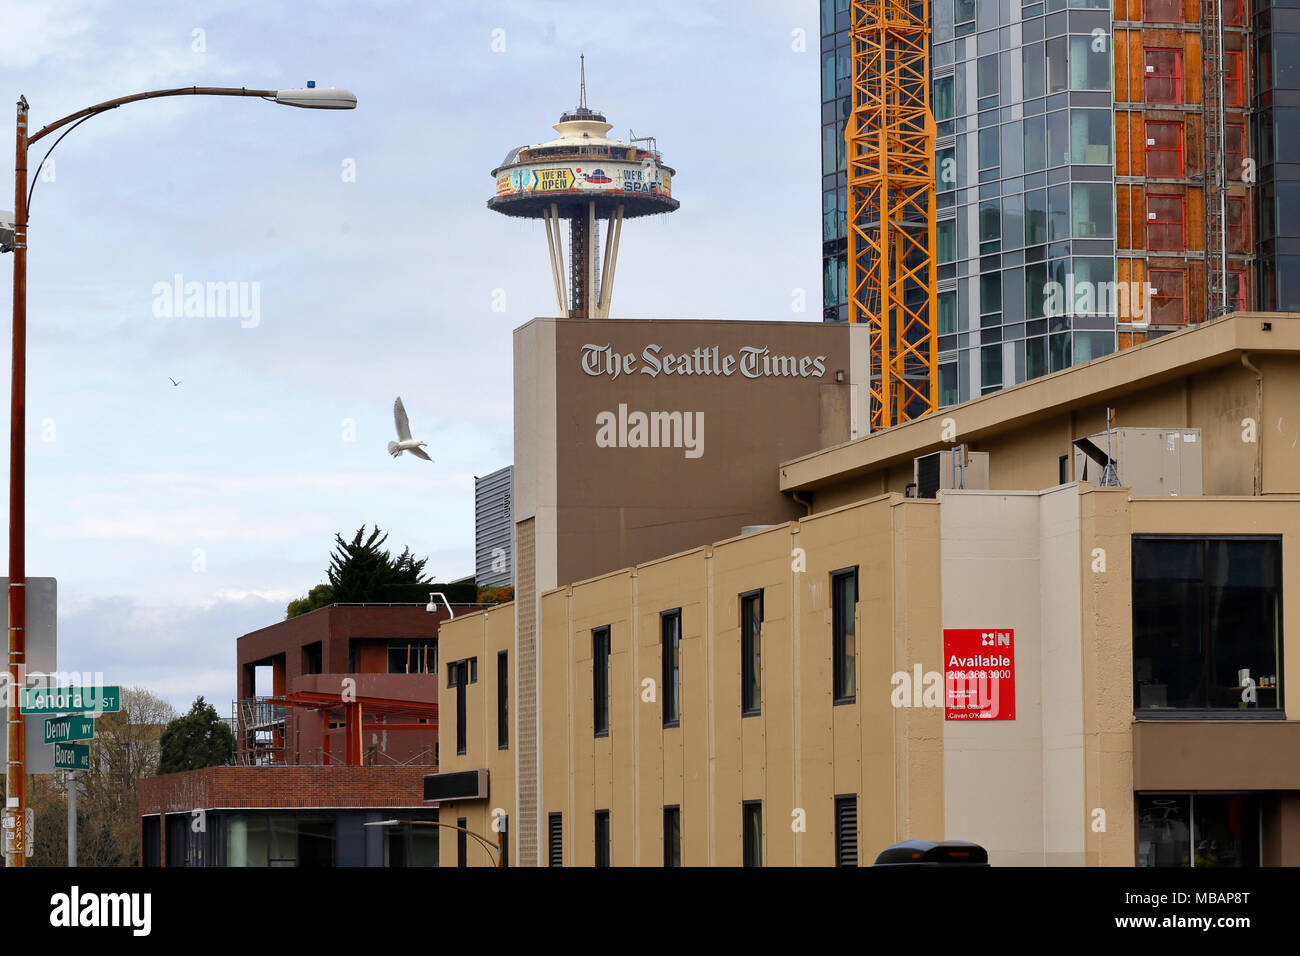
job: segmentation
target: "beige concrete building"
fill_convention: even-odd
[[[441,773],[487,769],[487,792],[440,802],[441,818],[487,834],[507,820],[512,865],[823,865],[870,862],[884,847],[903,839],[970,839],[987,847],[993,865],[1300,865],[1300,721],[1287,719],[1286,691],[1300,676],[1300,590],[1300,317],[1238,314],[955,407],[923,420],[772,463],[772,482],[806,513],[793,519],[773,508],[772,526],[548,588],[518,605],[458,618],[440,631],[442,661],[475,661],[478,681],[443,691]],[[527,702],[510,686],[525,613],[535,629],[535,687]],[[526,716],[535,729],[534,758],[521,773],[514,735]],[[1119,484],[1101,487],[1108,407]],[[444,866],[461,859],[454,841],[443,841]]]

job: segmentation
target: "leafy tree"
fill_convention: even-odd
[[[301,598],[290,602],[287,608],[286,618],[292,618],[329,605],[333,603],[333,587],[328,584],[319,584],[311,589],[305,598]]]
[[[233,756],[235,745],[234,735],[229,726],[221,720],[216,710],[199,695],[188,713],[169,722],[161,734],[161,756],[156,773],[165,774],[228,764]]]
[[[501,586],[497,587],[484,585],[477,588],[477,602],[485,605],[511,602],[514,597],[514,588],[510,586]]]

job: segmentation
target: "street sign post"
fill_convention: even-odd
[[[121,695],[119,685],[82,687],[70,686],[54,688],[24,688],[21,703],[21,711],[25,714],[50,715],[72,713],[111,713],[121,711]]]
[[[59,717],[44,719],[44,731],[43,740],[44,744],[59,743],[67,743],[92,740],[94,736],[94,718],[76,714]]]
[[[54,764],[56,769],[67,770],[90,770],[90,748],[88,744],[66,744],[54,743]]]

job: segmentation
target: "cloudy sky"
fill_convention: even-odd
[[[59,579],[59,669],[98,672],[110,683],[148,686],[182,709],[201,693],[227,714],[235,691],[235,638],[283,618],[285,604],[322,580],[334,533],[377,522],[443,581],[473,572],[473,478],[511,463],[511,330],[555,309],[542,227],[489,213],[490,171],[514,145],[548,139],[561,111],[576,105],[578,52],[587,53],[588,104],[607,113],[617,136],[653,134],[676,175],[677,214],[631,223],[622,236],[615,316],[817,320],[820,291],[817,0],[671,0],[619,3],[566,0],[167,3],[0,0],[0,78],[7,122],[19,93],[31,103],[32,130],[93,103],[142,90],[181,86],[347,86],[360,98],[356,112],[301,111],[254,100],[185,97],[130,105],[90,120],[61,143],[33,193],[29,263],[27,573]],[[158,317],[155,286],[189,280],[257,284],[257,319]],[[387,456],[393,397],[399,394],[437,462]],[[7,344],[12,288],[9,257],[0,258],[0,318]]]

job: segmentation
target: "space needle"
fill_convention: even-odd
[[[559,136],[546,142],[514,148],[492,173],[496,184],[495,196],[486,203],[491,209],[508,216],[543,220],[559,316],[574,318],[608,318],[623,220],[675,211],[680,203],[671,196],[671,180],[676,171],[664,164],[653,137],[629,137],[629,144],[607,136],[612,127],[603,114],[587,107],[584,57],[580,62],[580,91],[578,108],[563,113],[554,127]],[[569,252],[566,266],[561,223],[568,221]]]

